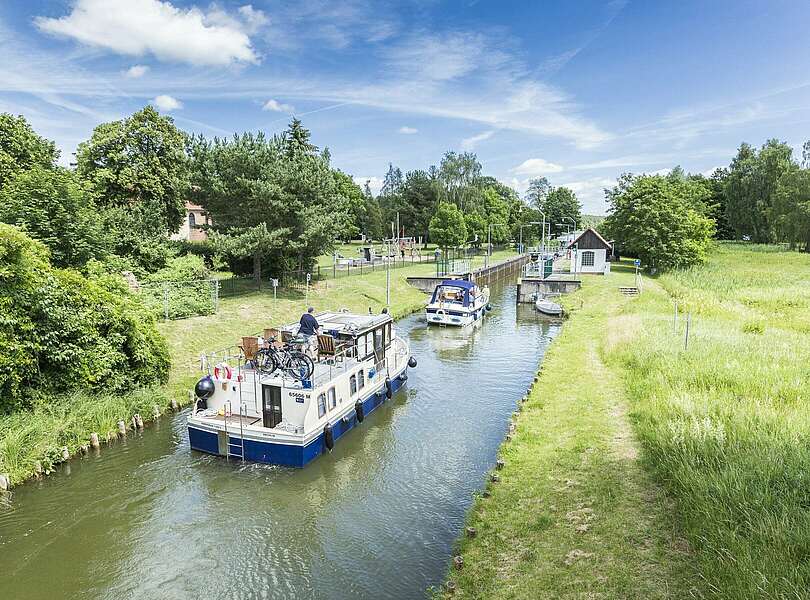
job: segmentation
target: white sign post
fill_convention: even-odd
[[[279,280],[275,278],[272,278],[271,281],[273,287],[274,295],[274,308],[276,307],[277,303],[277,289],[279,284]]]
[[[306,277],[306,286],[305,299],[305,303],[308,307],[309,306],[308,299],[308,292],[311,279],[311,274],[307,272]]]

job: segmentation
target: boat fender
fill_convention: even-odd
[[[358,422],[362,423],[364,419],[364,408],[363,404],[361,400],[357,400],[355,404],[355,409]]]
[[[386,387],[385,395],[389,400],[392,396],[393,391],[391,382],[389,378],[386,378],[385,383],[385,389]]]
[[[409,358],[408,365],[409,367],[414,368],[417,366],[417,359],[414,359],[416,358],[412,356]]]
[[[492,309],[492,307],[491,303],[488,303],[486,306],[486,310],[489,311],[493,310]]]
[[[224,362],[220,362],[215,366],[214,371],[214,377],[223,381],[230,381],[232,377],[232,371],[230,367]]]
[[[399,375],[399,379],[404,382],[405,381],[407,381],[408,377],[408,375],[407,374],[403,372],[403,373]]]
[[[333,430],[331,424],[327,423],[324,428],[324,438],[325,446],[331,451],[334,447],[334,437]]]
[[[205,401],[211,398],[215,392],[216,387],[210,375],[206,375],[199,380],[196,384],[194,390],[196,397],[204,401]]]

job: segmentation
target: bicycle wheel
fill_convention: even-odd
[[[278,363],[276,358],[270,350],[266,349],[262,349],[257,353],[255,361],[257,370],[263,374],[270,375],[278,369]]]
[[[299,380],[303,380],[310,379],[314,372],[314,364],[311,358],[303,353],[295,351],[289,353],[288,359],[285,362],[284,370],[292,377]]]

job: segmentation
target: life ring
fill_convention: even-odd
[[[214,374],[215,378],[224,381],[231,381],[233,374],[232,369],[225,362],[220,362],[215,366],[214,370]]]

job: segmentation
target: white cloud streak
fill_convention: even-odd
[[[460,145],[461,149],[465,151],[470,151],[474,149],[481,142],[487,140],[493,136],[495,132],[494,130],[489,130],[473,136],[466,138],[462,139]]]
[[[174,97],[167,95],[159,95],[153,99],[152,103],[161,111],[168,112],[182,108],[182,103]]]
[[[294,107],[289,104],[282,103],[274,99],[270,99],[262,106],[262,110],[266,111],[281,112],[285,112],[290,113],[294,111]]]
[[[398,133],[408,135],[412,135],[418,133],[418,129],[411,127],[407,126],[403,126],[398,129]]]
[[[509,171],[515,174],[531,177],[536,177],[548,175],[554,173],[558,173],[564,170],[563,166],[545,160],[541,158],[529,158],[519,165]]]
[[[149,71],[149,67],[144,65],[135,65],[127,69],[124,73],[125,77],[133,79],[139,78],[145,75]]]

